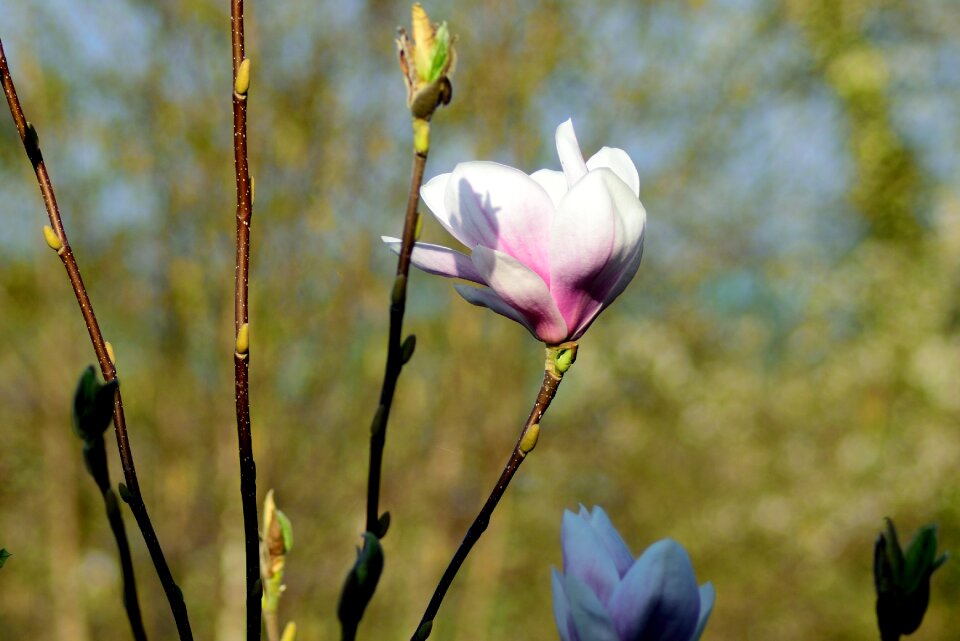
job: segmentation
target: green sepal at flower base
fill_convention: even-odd
[[[901,548],[893,521],[887,518],[885,531],[880,534],[876,542],[874,552],[874,577],[877,596],[876,607],[878,625],[884,641],[913,633],[919,628],[929,603],[931,575],[950,558],[948,554],[937,555],[938,540],[936,524],[922,526],[910,543],[905,553]]]
[[[6,562],[12,555],[11,553],[4,548],[0,548],[0,568],[2,568]]]

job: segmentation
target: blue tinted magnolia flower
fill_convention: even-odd
[[[563,574],[554,569],[552,585],[554,614],[562,641],[698,641],[713,607],[715,592],[711,583],[698,586],[689,556],[683,546],[669,538],[653,543],[636,561],[602,508],[596,506],[591,513],[581,506],[579,515],[565,510],[562,524]]]

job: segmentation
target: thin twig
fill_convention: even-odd
[[[533,406],[510,457],[490,495],[467,532],[464,538],[441,578],[414,634],[410,641],[423,641],[429,633],[429,627],[423,627],[433,621],[449,588],[474,545],[488,527],[491,516],[521,464],[535,444],[539,431],[539,423],[552,401],[562,379],[562,373],[558,373],[552,366],[555,347],[547,347],[547,366],[541,386]]]
[[[108,354],[105,341],[99,326],[61,219],[52,183],[43,160],[35,130],[25,117],[16,92],[2,45],[0,40],[0,78],[15,125],[34,169],[53,231],[62,245],[57,252],[65,268],[86,325],[104,380],[109,381],[116,379],[117,371]],[[127,432],[121,393],[118,386],[114,398],[114,426],[126,486],[121,495],[130,507],[138,524],[171,608],[181,641],[192,641],[192,633],[182,593],[173,578],[168,566],[142,497]]]
[[[131,626],[131,630],[135,641],[147,641],[147,636],[143,625],[141,612],[139,604],[133,565],[128,540],[116,495],[109,486],[102,494],[109,523],[117,544],[123,579],[123,602]]]
[[[238,338],[248,331],[248,286],[250,243],[250,227],[252,215],[252,191],[248,165],[246,130],[247,106],[247,86],[237,87],[237,78],[245,58],[244,43],[243,0],[231,0],[231,24],[234,89],[232,98],[233,112],[233,134],[237,201],[236,220],[235,331]],[[238,340],[234,356],[236,414],[240,471],[240,484],[245,543],[246,577],[247,641],[259,641],[261,630],[261,602],[260,563],[256,485],[256,467],[253,455],[249,395],[249,355],[247,346]],[[249,342],[246,334],[243,343]],[[244,73],[250,73],[248,65]]]
[[[369,462],[366,530],[382,537],[379,526],[379,499],[383,453],[385,445],[387,424],[399,376],[403,367],[402,328],[405,310],[407,282],[409,274],[410,260],[414,243],[418,216],[417,209],[427,156],[427,152],[415,152],[411,181],[405,213],[401,248],[397,264],[396,275],[391,300],[387,356],[379,403],[371,429]]]

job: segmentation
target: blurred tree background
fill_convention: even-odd
[[[601,503],[636,552],[660,537],[673,536],[689,548],[700,580],[713,580],[719,596],[705,639],[875,640],[871,546],[888,514],[906,535],[936,519],[944,548],[960,550],[960,119],[960,7],[952,0],[713,0],[665,1],[448,0],[425,6],[459,35],[454,101],[435,118],[428,177],[478,157],[524,168],[557,167],[553,129],[571,115],[586,155],[605,145],[623,147],[637,163],[649,219],[645,260],[635,283],[591,329],[546,421],[538,449],[518,477],[443,606],[432,639],[555,639],[548,568],[560,564],[559,527],[562,509]],[[230,106],[229,2],[0,0],[0,29],[24,108],[37,127],[72,242],[105,333],[115,348],[143,494],[188,604],[197,639],[242,639],[243,556],[232,382],[234,196]],[[369,425],[382,370],[393,257],[379,245],[379,234],[398,234],[409,175],[410,132],[392,41],[395,25],[408,22],[408,2],[248,2],[247,51],[253,62],[249,141],[256,182],[251,291],[253,421],[260,497],[272,486],[296,530],[280,617],[296,619],[302,639],[336,639],[335,600],[362,530]],[[67,280],[39,233],[46,219],[31,170],[9,117],[0,125],[0,543],[15,554],[0,574],[0,634],[3,638],[72,641],[127,638],[114,544],[68,420],[75,380],[93,355]],[[401,381],[387,444],[383,506],[392,513],[384,576],[361,630],[361,639],[402,639],[411,634],[438,577],[499,473],[539,384],[543,350],[521,327],[461,302],[447,282],[416,273],[405,327],[420,339]],[[960,627],[960,572],[953,561],[934,577],[932,606],[916,639],[952,639]],[[173,624],[141,539],[127,513],[148,629],[156,639],[174,638]],[[448,240],[428,216],[424,239]]]

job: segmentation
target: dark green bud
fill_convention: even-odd
[[[416,345],[416,336],[411,333],[404,341],[401,348],[402,360],[402,364],[406,364],[412,357],[414,353]]]
[[[2,568],[8,559],[12,554],[8,552],[5,548],[0,548],[0,568]]]
[[[93,366],[88,366],[79,379],[74,398],[73,411],[73,425],[75,433],[86,443],[90,443],[101,440],[113,417],[114,405],[114,394],[119,385],[117,378],[102,385]]]
[[[363,533],[364,542],[363,547],[358,549],[356,562],[347,574],[340,597],[337,611],[339,620],[344,629],[354,629],[362,618],[365,610],[374,593],[383,568],[384,561],[382,548],[376,535],[370,532]]]
[[[415,638],[418,641],[424,641],[428,638],[432,631],[432,627],[433,621],[429,620],[421,624],[416,633]]]
[[[931,524],[921,527],[910,543],[905,555],[900,545],[892,519],[886,519],[886,527],[876,541],[874,553],[874,579],[877,596],[876,607],[878,624],[882,639],[899,639],[901,635],[911,634],[919,628],[929,603],[930,591],[930,577],[948,558],[947,554],[937,555],[937,525]]]
[[[388,530],[390,525],[391,519],[389,511],[385,511],[378,519],[377,524],[377,536],[380,540],[384,537]]]

